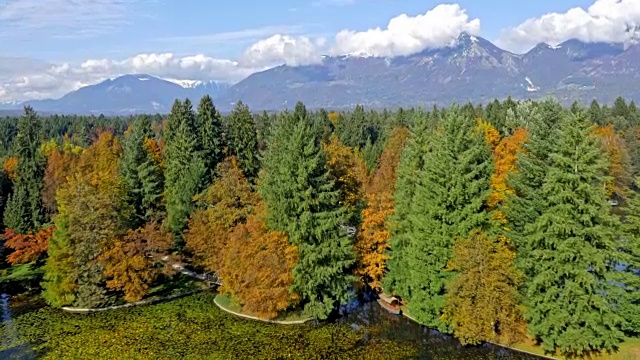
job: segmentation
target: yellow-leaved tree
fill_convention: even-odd
[[[608,196],[623,199],[628,195],[630,186],[633,180],[629,153],[626,143],[614,129],[612,124],[606,126],[597,128],[594,133],[600,140],[602,151],[605,152],[609,160],[608,174],[611,178],[605,184]]]
[[[333,133],[323,147],[327,157],[327,165],[329,172],[334,180],[337,188],[341,190],[340,204],[344,206],[351,211],[355,210],[362,197],[362,183],[357,171],[359,167],[358,163],[360,159],[356,157],[352,148],[342,144],[336,134]]]
[[[522,275],[514,266],[516,252],[505,232],[508,227],[507,220],[498,207],[504,206],[507,195],[513,191],[508,185],[508,178],[516,169],[518,153],[522,151],[527,134],[524,129],[517,129],[510,135],[500,138],[499,132],[489,123],[479,119],[477,128],[485,134],[485,141],[492,150],[495,170],[490,182],[491,192],[486,201],[487,210],[492,212],[491,220],[496,232],[490,235],[477,229],[467,239],[457,239],[452,258],[448,264],[448,270],[456,272],[456,276],[448,285],[442,319],[452,327],[455,336],[464,344],[477,344],[484,341],[498,342],[507,344],[523,340],[526,336],[526,324],[523,317],[524,308],[520,305],[519,287],[522,281]]]

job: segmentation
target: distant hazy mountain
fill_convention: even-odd
[[[320,64],[295,67],[284,65],[254,74],[232,86],[223,83],[186,80],[166,80],[146,75],[128,75],[76,90],[57,100],[35,101],[30,102],[38,111],[115,114],[168,112],[174,99],[189,97],[195,104],[202,95],[210,93],[220,111],[230,111],[238,100],[242,100],[253,110],[274,110],[293,107],[299,99],[311,108],[346,108],[361,104],[370,107],[425,106],[471,101],[477,103],[512,96],[517,99],[553,96],[566,103],[576,100],[587,103],[594,99],[604,102],[612,102],[618,95],[640,101],[640,44],[626,49],[620,44],[592,43],[570,40],[556,46],[541,43],[525,54],[515,54],[499,48],[483,38],[463,34],[447,46],[435,49],[427,49],[414,55],[391,58],[359,56],[325,56]]]
[[[98,84],[87,86],[71,92],[59,99],[53,100],[39,100],[26,102],[39,111],[65,113],[122,114],[145,113],[167,113],[176,98],[184,99],[188,97],[193,101],[195,106],[201,97],[207,93],[215,99],[230,86],[227,84],[210,81],[211,82],[180,80],[167,80],[144,74],[123,75],[117,78],[106,80]]]

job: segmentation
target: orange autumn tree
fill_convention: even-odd
[[[44,185],[42,193],[42,197],[43,205],[49,214],[54,214],[57,210],[56,193],[61,186],[66,183],[67,179],[71,174],[83,150],[81,147],[73,145],[66,141],[61,150],[56,146],[48,149],[47,153],[47,160],[44,177]]]
[[[231,234],[238,223],[243,223],[258,202],[258,195],[252,191],[251,185],[242,172],[233,157],[219,164],[217,168],[219,177],[205,192],[197,197],[197,201],[201,204],[200,208],[194,211],[189,222],[189,227],[185,234],[186,247],[192,252],[194,264],[205,267],[208,271],[217,272],[221,270],[224,264],[223,252]]]
[[[42,258],[46,253],[48,248],[49,242],[55,228],[54,226],[47,226],[42,228],[36,233],[30,232],[24,235],[16,233],[13,229],[8,228],[2,236],[5,240],[4,246],[14,251],[8,255],[7,260],[11,265],[23,264],[33,262]]]
[[[358,159],[354,154],[353,149],[341,143],[341,142],[335,133],[330,136],[328,142],[322,145],[327,157],[327,167],[336,184],[336,187],[341,190],[340,204],[344,206],[352,212],[363,197],[361,191],[362,183],[355,170],[358,168]]]
[[[152,138],[145,138],[145,150],[150,154],[151,154],[156,163],[160,166],[161,169],[164,169],[165,159],[163,155],[164,150],[162,141],[157,141]]]
[[[487,204],[490,210],[497,209],[499,205],[503,205],[507,195],[513,193],[513,190],[508,187],[507,182],[509,175],[515,172],[518,158],[518,153],[522,152],[524,148],[523,146],[527,136],[527,130],[520,128],[515,130],[512,135],[504,137],[493,150],[493,155],[495,163],[495,173],[492,175],[490,184],[492,191],[487,201]],[[495,217],[502,222],[506,221],[504,215],[498,210]]]
[[[83,151],[66,183],[57,191],[58,214],[53,218],[57,229],[51,240],[45,272],[45,295],[52,304],[67,305],[72,299],[75,306],[83,307],[101,307],[108,302],[104,285],[104,262],[100,260],[100,255],[112,249],[116,240],[127,233],[130,218],[132,211],[127,202],[127,195],[119,173],[119,163],[121,148],[118,138],[109,132],[101,132],[93,144]]]
[[[607,155],[609,160],[608,174],[611,179],[605,183],[608,197],[614,196],[621,199],[625,198],[629,192],[629,188],[632,183],[632,176],[629,153],[626,143],[614,129],[614,126],[611,124],[604,127],[600,127],[595,130],[593,134],[599,138],[602,149]]]
[[[123,291],[125,300],[129,302],[139,301],[146,295],[150,285],[162,271],[169,274],[172,270],[162,258],[167,255],[173,243],[173,235],[169,232],[163,231],[157,223],[149,223],[143,228],[129,231],[124,237],[115,241],[112,247],[102,254],[100,259],[105,265],[104,273],[108,280],[106,284],[109,289]]]
[[[409,132],[404,128],[398,128],[393,130],[382,154],[378,166],[370,183],[365,186],[367,207],[362,211],[362,224],[356,240],[355,247],[358,259],[356,273],[366,283],[376,290],[381,290],[381,281],[385,271],[385,265],[388,258],[387,252],[389,245],[390,234],[385,225],[387,218],[394,213],[393,195],[395,188],[397,167],[404,147],[409,136]]]
[[[280,232],[268,230],[265,221],[265,206],[261,205],[260,215],[251,215],[247,218],[246,223],[240,223],[235,228],[224,251],[224,265],[219,274],[224,281],[224,291],[229,293],[240,302],[244,311],[260,317],[269,319],[273,318],[299,301],[299,297],[289,292],[293,282],[292,268],[298,263],[298,251],[296,247],[290,244],[286,235]]]
[[[10,180],[14,180],[16,176],[15,172],[18,165],[18,161],[19,161],[17,157],[8,157],[3,163],[3,169],[7,175]]]

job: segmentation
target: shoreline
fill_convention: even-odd
[[[198,289],[179,294],[171,295],[159,298],[153,299],[142,300],[137,302],[119,305],[112,306],[103,308],[83,308],[65,307],[61,307],[61,311],[62,310],[69,313],[91,313],[108,311],[128,308],[146,305],[151,305],[156,304],[162,302],[169,301],[195,294],[201,292],[211,290],[209,289]]]
[[[253,316],[240,313],[234,311],[227,308],[223,306],[218,302],[218,297],[221,295],[217,295],[214,299],[214,302],[218,308],[219,308],[223,311],[236,316],[250,320],[276,324],[283,325],[300,325],[312,320],[314,320],[311,318],[300,320],[285,321],[279,320],[272,320],[264,319]]]
[[[485,341],[485,343],[491,344],[495,346],[497,346],[511,350],[531,355],[543,358],[543,359],[556,360],[560,360],[559,358],[551,357],[551,356],[534,353],[529,351],[502,344],[496,343],[489,341]],[[403,316],[417,324],[424,326],[419,322],[408,314],[404,308],[402,311],[402,315],[399,316]]]

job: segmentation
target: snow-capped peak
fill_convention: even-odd
[[[559,45],[549,45],[549,48],[555,50],[559,49],[563,46]]]

